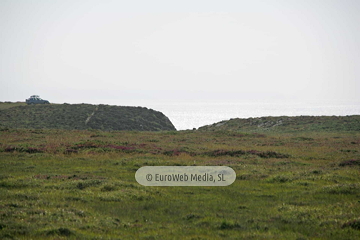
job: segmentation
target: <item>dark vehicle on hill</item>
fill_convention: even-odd
[[[34,95],[30,96],[30,98],[26,99],[26,102],[28,105],[33,104],[50,104],[50,102],[46,100],[41,99],[38,95]]]

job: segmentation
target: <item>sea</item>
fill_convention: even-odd
[[[112,105],[129,106],[137,106],[146,107],[164,113],[170,120],[177,130],[185,130],[192,129],[230,119],[237,118],[250,118],[272,116],[335,116],[360,115],[360,101],[348,100],[313,100],[291,101],[264,101],[228,100],[221,101],[217,100],[209,100],[205,101],[193,100],[128,100],[119,102],[113,102]]]

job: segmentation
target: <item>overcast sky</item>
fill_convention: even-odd
[[[360,28],[360,0],[246,0],[123,0],[0,0],[0,101],[23,101],[34,93],[53,102],[86,103],[102,103],[135,99],[169,100],[180,99],[275,99],[349,99],[360,100]]]

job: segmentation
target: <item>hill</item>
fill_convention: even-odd
[[[0,102],[0,110],[8,109],[13,107],[20,106],[24,106],[28,105],[24,102]]]
[[[40,105],[27,105],[23,106],[19,103],[0,103],[0,127],[11,128],[33,128],[38,129],[42,128],[49,129],[76,129],[80,130],[91,129],[97,129],[105,131],[118,130],[153,131],[170,130],[176,130],[170,120],[163,113],[142,107],[112,106],[106,105],[76,104],[62,104]]]
[[[353,115],[351,116],[303,116],[289,117],[285,116],[273,117],[264,117],[243,119],[239,118],[222,121],[211,125],[207,125],[199,128],[198,131],[228,131],[251,132],[293,132],[304,131],[302,132],[310,131],[314,132],[323,131],[327,132],[338,131],[360,131],[360,115]]]

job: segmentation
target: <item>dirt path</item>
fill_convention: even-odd
[[[85,121],[85,125],[87,125],[87,124],[90,120],[91,118],[95,113],[98,109],[98,106],[96,106],[95,110],[91,113]]]

